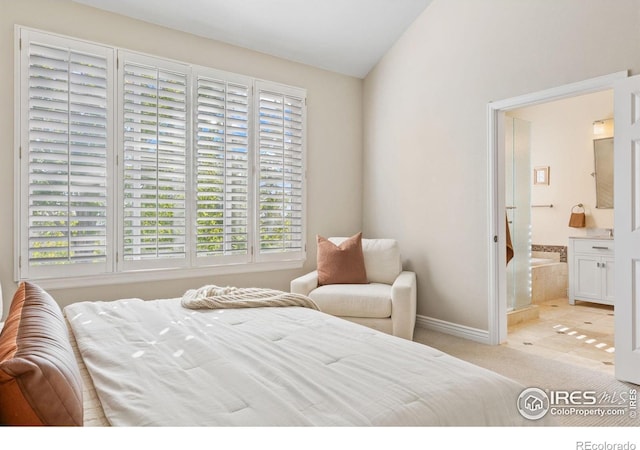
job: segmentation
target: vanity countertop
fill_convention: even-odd
[[[598,235],[596,236],[571,236],[570,239],[581,239],[600,240],[613,240],[614,238],[613,236],[605,235]]]

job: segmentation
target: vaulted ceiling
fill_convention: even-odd
[[[83,0],[73,0],[79,3],[153,23],[328,70],[360,78],[364,77],[408,27],[433,0]]]

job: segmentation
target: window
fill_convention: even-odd
[[[104,47],[62,39],[25,31],[23,37],[20,89],[21,105],[20,117],[22,170],[21,193],[22,220],[20,230],[21,254],[28,277],[59,276],[73,264],[75,273],[100,273],[109,270],[109,236],[111,225],[108,221],[109,204],[108,175],[110,168],[109,153],[112,152],[109,130],[112,120],[112,69],[113,51]]]
[[[259,128],[258,132],[259,148],[258,154],[259,178],[258,200],[259,210],[259,237],[260,257],[265,258],[285,252],[302,253],[304,243],[303,239],[304,157],[304,141],[303,137],[304,121],[304,98],[275,89],[267,83],[258,83],[258,92]]]
[[[187,260],[187,192],[188,90],[187,67],[125,52],[119,54],[122,70],[119,74],[119,84],[122,90],[120,97],[121,105],[120,109],[122,140],[122,215],[121,224],[123,268],[144,268],[160,266],[184,266]],[[170,264],[164,261],[173,260]]]
[[[237,262],[247,262],[250,255],[250,144],[251,80],[241,77],[228,77],[214,71],[200,69],[196,76],[196,110],[194,140],[195,173],[197,190],[196,211],[196,255],[199,260],[214,261],[221,259]]]
[[[305,138],[306,94],[305,90],[233,74],[31,30],[20,27],[20,66],[16,71],[18,121],[16,125],[20,149],[20,177],[17,183],[18,243],[17,279],[71,279],[100,276],[126,281],[123,275],[145,273],[141,280],[162,269],[172,270],[175,276],[197,276],[218,271],[249,271],[278,268],[276,263],[300,265],[304,258]]]

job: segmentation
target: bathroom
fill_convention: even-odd
[[[598,171],[599,180],[597,184],[595,165],[599,148],[605,145],[612,148],[613,126],[613,91],[602,91],[510,111],[505,118],[505,198],[507,222],[514,254],[507,266],[508,326],[535,319],[539,316],[539,305],[549,300],[564,298],[568,301],[570,276],[570,238],[583,238],[612,235],[614,228],[614,211],[612,203],[604,202],[598,191],[609,190],[612,197],[612,186],[606,187],[601,179],[604,169]]]

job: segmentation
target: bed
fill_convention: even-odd
[[[518,414],[517,400],[524,387],[500,375],[455,358],[430,347],[390,335],[301,306],[277,306],[187,309],[179,298],[150,300],[130,298],[113,301],[78,302],[63,308],[67,348],[78,365],[71,379],[81,378],[82,425],[143,426],[514,426],[547,424],[546,420],[530,421]],[[42,297],[47,293],[30,284],[23,295],[29,298],[29,288]],[[0,341],[6,338],[4,329]]]

